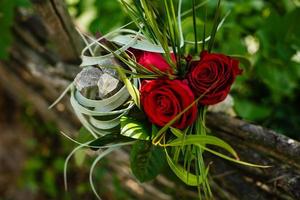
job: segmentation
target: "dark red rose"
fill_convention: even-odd
[[[237,75],[241,74],[242,70],[239,67],[239,61],[223,54],[209,53],[205,51],[201,53],[201,57],[200,61],[194,61],[191,65],[191,71],[188,73],[187,78],[190,86],[197,98],[198,97],[204,95],[199,101],[200,104],[205,105],[211,105],[215,104],[224,100],[228,94],[233,83]]]
[[[145,51],[137,57],[137,61],[138,63],[151,71],[155,71],[154,69],[156,68],[161,71],[167,73],[173,74],[173,71],[171,67],[167,62],[164,57],[160,53],[148,52]],[[176,61],[174,54],[171,54],[172,61],[175,63]]]
[[[142,81],[141,94],[141,104],[147,116],[152,123],[159,126],[163,126],[171,120],[182,111],[187,107],[193,103],[195,99],[192,91],[188,86],[186,82],[179,80],[157,79],[153,80]],[[172,126],[181,129],[183,129],[190,125],[196,120],[197,114],[197,107],[198,106],[194,105],[179,118]]]

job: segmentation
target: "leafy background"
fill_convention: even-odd
[[[300,13],[300,0],[241,0],[229,1],[223,0],[222,5],[222,16],[230,9],[230,14],[222,28],[217,34],[214,52],[221,52],[231,55],[239,54],[247,56],[251,61],[252,67],[244,67],[244,75],[239,77],[232,91],[235,101],[235,110],[240,118],[271,128],[296,139],[300,140],[300,29],[299,25]],[[71,149],[72,145],[58,135],[58,131],[54,125],[48,122],[40,122],[31,111],[32,105],[23,105],[18,108],[17,117],[30,133],[25,139],[26,140],[24,148],[27,154],[22,165],[21,173],[14,190],[23,191],[28,191],[33,195],[33,199],[92,199],[91,191],[88,184],[87,167],[74,164],[71,169],[73,188],[71,192],[75,197],[63,192],[62,179],[63,160]],[[68,7],[78,27],[94,34],[99,33],[105,33],[129,21],[124,12],[116,0],[67,0]],[[12,42],[11,28],[16,7],[31,8],[27,0],[0,0],[0,59],[7,59],[10,46]],[[115,177],[114,186],[117,192],[113,194],[103,192],[107,199],[131,199],[130,195],[122,190],[117,178]],[[208,19],[212,19],[216,1],[211,0],[208,4]],[[192,24],[187,20],[183,20],[184,33],[189,34],[192,30]],[[203,7],[198,12],[199,33],[201,33],[203,21]],[[100,181],[106,169],[102,166],[96,172],[96,178]],[[190,1],[184,0],[184,8],[190,7]],[[0,200],[3,193],[0,185]],[[193,35],[187,36],[192,39]]]

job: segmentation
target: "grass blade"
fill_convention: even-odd
[[[214,21],[212,30],[211,35],[211,37],[208,48],[208,52],[211,52],[214,42],[217,29],[218,25],[219,15],[220,17],[220,8],[221,0],[218,0],[217,8],[216,8]]]

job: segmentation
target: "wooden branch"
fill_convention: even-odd
[[[70,16],[67,11],[66,6],[63,0],[32,0],[35,10],[39,16],[40,15],[44,22],[44,24],[52,42],[57,49],[59,55],[63,61],[78,61],[80,53],[83,48],[83,43],[79,35],[76,31],[74,27]]]
[[[245,121],[234,118],[231,118],[225,115],[219,114],[209,114],[207,117],[207,122],[210,127],[215,130],[219,130],[230,135],[235,136],[241,140],[242,142],[255,149],[258,149],[259,151],[283,161],[288,164],[292,165],[298,169],[300,169],[300,143],[288,137],[257,125],[251,124]]]
[[[257,125],[251,124],[239,119],[234,118],[221,114],[209,113],[207,117],[207,124],[214,134],[231,144],[240,155],[241,159],[250,162],[254,162],[258,164],[266,165],[271,167],[267,169],[244,167],[240,165],[234,165],[230,163],[231,167],[226,167],[230,169],[236,169],[240,174],[244,174],[245,177],[251,178],[253,184],[262,183],[262,188],[268,188],[269,193],[275,193],[279,190],[283,190],[277,196],[281,193],[283,196],[288,195],[291,200],[291,196],[299,200],[300,196],[300,170],[299,168],[300,164],[299,157],[300,143],[292,139]],[[217,164],[219,168],[221,164]],[[229,186],[233,184],[225,184]]]

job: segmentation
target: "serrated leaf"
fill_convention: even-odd
[[[133,146],[131,151],[130,160],[132,172],[139,181],[142,182],[148,181],[154,179],[162,170],[165,166],[166,162],[165,159],[165,155],[162,148],[152,145],[152,143],[147,141],[137,141]]]
[[[90,145],[92,150],[96,150],[100,149],[96,147],[98,147],[107,146],[105,145],[114,144],[123,143],[127,142],[134,141],[134,140],[128,137],[123,136],[119,134],[108,134],[94,140],[89,143],[89,147]]]
[[[142,140],[150,140],[151,138],[151,131],[147,125],[148,124],[143,123],[132,117],[126,116],[122,116],[120,120],[121,130],[121,135],[132,138]]]

